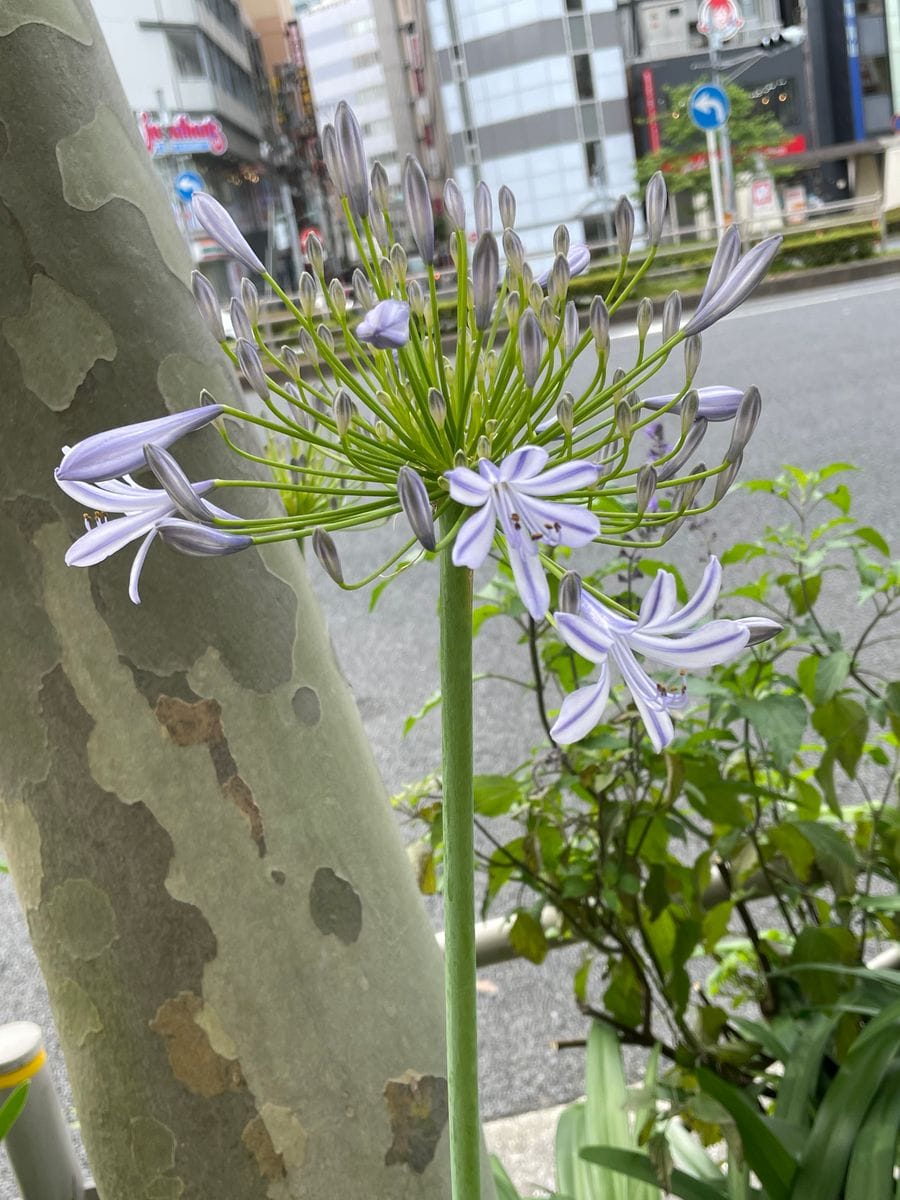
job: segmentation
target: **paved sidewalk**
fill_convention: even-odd
[[[555,1137],[557,1121],[566,1105],[560,1105],[486,1122],[484,1129],[488,1150],[499,1158],[522,1197],[543,1196],[555,1187]]]

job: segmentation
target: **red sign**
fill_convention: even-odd
[[[769,158],[782,158],[803,153],[807,150],[807,143],[805,135],[799,134],[776,146],[760,148],[757,152]],[[680,168],[681,173],[686,174],[705,169],[710,159],[706,153],[698,153],[691,156]],[[664,169],[673,169],[664,164]],[[717,159],[721,156],[717,154]]]
[[[138,119],[141,133],[146,146],[151,155],[156,157],[177,154],[210,153],[216,155],[223,155],[228,147],[227,138],[219,121],[210,115],[196,120],[183,113],[176,115],[170,123],[164,125],[146,112],[141,112]]]
[[[735,0],[703,0],[698,13],[697,30],[708,38],[724,41],[730,40],[742,29],[745,23]]]
[[[649,140],[651,152],[657,152],[661,147],[661,141],[657,116],[657,107],[653,73],[651,68],[643,68],[642,73],[642,83],[646,114],[647,115]]]
[[[753,208],[768,208],[773,204],[775,195],[774,185],[771,179],[767,178],[754,179],[751,185],[751,200]]]
[[[314,226],[305,227],[300,233],[299,238],[300,251],[305,254],[310,236],[314,235],[321,243],[324,239],[320,229]]]

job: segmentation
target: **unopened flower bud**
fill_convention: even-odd
[[[558,611],[578,616],[581,609],[582,585],[581,575],[574,571],[567,571],[560,580],[558,591]]]
[[[698,307],[702,307],[715,293],[731,273],[738,261],[741,249],[741,240],[740,227],[732,223],[724,232],[717,246],[703,293]]]
[[[674,290],[667,298],[664,305],[662,323],[662,342],[667,342],[679,331],[682,315],[682,300],[680,292]]]
[[[336,545],[330,534],[320,526],[314,530],[312,537],[312,545],[317,558],[325,571],[338,585],[343,585],[344,579],[342,568]]]
[[[343,178],[335,130],[333,124],[326,124],[322,129],[321,144],[324,162],[328,173],[333,185],[340,195],[346,194],[346,189]]]
[[[507,185],[502,185],[498,192],[498,206],[501,222],[503,229],[510,229],[515,225],[516,209],[516,202],[514,194]]]
[[[542,288],[538,282],[534,280],[528,290],[528,301],[529,305],[535,312],[539,312],[545,298]]]
[[[378,246],[386,247],[390,240],[388,235],[386,222],[381,209],[375,205],[370,192],[369,203],[369,221],[373,236]]]
[[[477,330],[486,330],[490,324],[496,300],[499,281],[499,254],[496,240],[492,233],[487,232],[479,237],[473,253],[472,264],[473,299],[474,307],[475,323]]]
[[[366,311],[370,310],[376,303],[376,297],[368,278],[360,268],[355,268],[352,275],[352,285],[357,302]]]
[[[306,243],[306,255],[312,269],[317,277],[322,278],[324,271],[324,251],[322,243],[318,236],[313,233],[308,233]]]
[[[484,233],[490,231],[492,226],[492,200],[489,187],[484,181],[480,181],[475,187],[474,202],[476,232],[479,237]]]
[[[598,353],[606,353],[609,348],[609,326],[610,322],[607,307],[603,298],[595,295],[591,303],[589,313],[589,323],[591,331]]]
[[[420,256],[426,265],[433,265],[435,252],[434,218],[428,183],[421,165],[413,155],[407,155],[403,169],[402,184],[408,222]]]
[[[236,339],[243,339],[253,343],[253,332],[248,314],[241,300],[233,296],[230,303],[230,314],[232,326]]]
[[[693,422],[688,431],[681,446],[669,461],[658,468],[658,478],[660,482],[674,478],[688,458],[696,451],[706,434],[708,427],[708,421],[704,418],[698,418]]]
[[[477,453],[479,458],[490,459],[492,450],[491,442],[489,438],[482,434],[477,441]]]
[[[692,381],[700,364],[702,349],[702,343],[700,335],[691,335],[686,338],[684,345],[684,354],[685,376],[688,383]]]
[[[635,417],[630,404],[626,399],[622,399],[615,405],[615,423],[616,427],[623,437],[627,439],[630,435],[635,422]]]
[[[548,292],[552,301],[559,302],[566,296],[570,279],[570,270],[565,254],[557,254],[551,269],[548,284]]]
[[[564,350],[567,356],[573,352],[578,342],[580,333],[578,313],[575,302],[571,300],[566,303],[564,318]]]
[[[291,345],[286,345],[281,348],[280,359],[287,373],[292,376],[299,376],[301,369],[301,363],[298,354]]]
[[[338,278],[333,278],[329,284],[329,292],[334,310],[338,315],[342,315],[346,312],[347,304],[347,300],[343,283]]]
[[[765,617],[749,617],[738,619],[738,623],[748,629],[750,635],[747,645],[752,646],[763,643],[777,636],[782,632],[784,627],[777,622]]]
[[[635,219],[633,207],[626,196],[621,196],[615,209],[614,220],[618,250],[621,257],[626,258],[630,251],[634,234]]]
[[[223,325],[219,300],[215,289],[205,276],[195,269],[191,277],[192,291],[203,321],[216,341],[222,342],[226,340],[226,336]]]
[[[393,271],[395,276],[401,283],[405,282],[408,268],[408,259],[405,249],[399,244],[395,243],[391,248],[390,253],[390,259]]]
[[[350,205],[357,217],[362,218],[368,216],[368,172],[362,135],[356,116],[345,101],[340,101],[337,106],[335,117],[335,130],[341,171]]]
[[[521,274],[525,261],[525,252],[523,244],[518,234],[510,228],[506,228],[503,233],[502,238],[503,247],[508,269],[514,277]]]
[[[544,348],[544,337],[537,318],[532,310],[528,309],[521,316],[518,329],[518,342],[524,380],[528,388],[533,388],[539,375]]]
[[[574,397],[571,392],[565,392],[560,398],[556,406],[556,414],[558,422],[566,435],[571,435],[574,425]]]
[[[164,447],[148,443],[143,447],[144,457],[147,465],[178,511],[189,520],[195,520],[205,524],[211,523],[214,516],[213,512],[197,493],[187,476],[175,459]]]
[[[645,463],[638,470],[636,478],[636,507],[639,515],[643,515],[655,493],[657,485],[657,474],[652,464]]]
[[[616,438],[603,447],[598,456],[597,461],[600,472],[601,479],[610,474],[619,455],[621,448],[620,439]]]
[[[392,264],[389,258],[382,256],[379,263],[379,268],[386,288],[389,293],[393,291],[396,280],[394,269]]]
[[[667,203],[667,190],[665,180],[662,172],[656,172],[650,179],[645,192],[645,212],[649,246],[654,247],[658,245],[662,236]]]
[[[265,272],[265,267],[245,238],[228,212],[212,195],[204,191],[198,191],[193,194],[191,203],[192,213],[203,228],[216,243],[250,270],[261,274]]]
[[[301,328],[299,334],[301,348],[303,353],[315,367],[318,365],[320,360],[319,350],[314,339],[307,329]]]
[[[374,428],[376,436],[381,443],[387,443],[390,439],[390,432],[388,427],[384,421],[379,418],[375,423]]]
[[[454,467],[468,466],[465,451],[458,449],[454,455]]]
[[[155,528],[160,539],[169,547],[181,553],[194,556],[224,556],[249,548],[253,543],[252,537],[173,517],[169,517],[159,522]]]
[[[428,404],[429,410],[434,421],[438,428],[442,428],[445,423],[447,415],[447,407],[445,399],[442,393],[435,388],[430,388],[428,395]]]
[[[256,288],[252,281],[247,277],[243,277],[241,281],[241,298],[250,320],[253,325],[257,325],[259,318],[259,296]]]
[[[258,396],[265,401],[268,397],[268,382],[261,359],[255,344],[243,338],[239,338],[236,344],[236,352],[240,371],[247,382]]]
[[[334,419],[339,437],[344,438],[352,422],[355,412],[355,406],[345,390],[341,389],[335,398],[333,404]]]
[[[308,318],[312,318],[315,313],[317,297],[317,290],[315,281],[312,275],[305,271],[300,274],[299,287],[299,304],[302,312]]]
[[[726,462],[730,462],[741,455],[752,435],[758,422],[761,410],[761,397],[759,391],[756,387],[751,387],[745,393],[740,402],[734,421],[730,443],[724,457]]]
[[[743,456],[739,455],[732,461],[725,460],[728,465],[717,475],[716,480],[714,494],[714,500],[717,504],[727,493],[739,472]]]
[[[426,550],[433,551],[436,544],[435,529],[432,508],[426,487],[420,475],[410,466],[401,466],[398,475],[398,494],[401,506],[416,537]]]
[[[371,194],[377,209],[384,211],[389,209],[390,201],[390,190],[387,172],[381,162],[376,160],[372,166],[370,174],[370,182]]]
[[[636,324],[639,337],[642,341],[645,339],[653,319],[654,311],[653,301],[645,297],[641,299],[638,305],[636,317]]]
[[[698,417],[700,402],[699,392],[695,389],[691,389],[685,396],[681,404],[681,430],[683,435],[687,434]]]
[[[564,257],[569,253],[570,237],[568,229],[563,223],[556,227],[553,237],[553,249],[555,255],[561,255]]]
[[[558,328],[559,323],[550,300],[545,298],[542,302],[538,315],[544,335],[550,340],[555,338]]]
[[[444,210],[455,230],[463,231],[465,227],[465,205],[463,195],[456,181],[449,178],[444,184],[443,193]]]
[[[330,351],[334,351],[334,338],[330,329],[325,324],[320,324],[317,328],[317,336],[320,342]]]
[[[705,482],[705,478],[690,478],[678,490],[675,501],[674,506],[678,512],[684,512],[693,507],[695,501]],[[698,476],[704,475],[706,468],[704,462],[699,462],[690,468],[689,475]]]
[[[518,293],[513,292],[508,294],[505,303],[505,310],[508,323],[512,328],[517,323],[521,310],[521,302]]]
[[[407,294],[408,300],[412,313],[421,318],[425,315],[426,305],[424,292],[419,282],[413,279],[408,282],[407,287]]]

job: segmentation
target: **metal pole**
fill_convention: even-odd
[[[727,119],[718,132],[722,163],[722,221],[727,225],[734,221],[734,203],[735,199],[734,178],[731,145]],[[717,86],[724,87],[721,74],[719,53],[720,39],[717,31],[711,30],[709,34],[709,55],[713,81]]]
[[[280,183],[282,206],[287,225],[290,247],[294,284],[297,288],[304,269],[299,242],[299,231],[297,223],[291,188],[288,182],[282,179]]]
[[[706,135],[712,194],[715,227],[717,236],[722,229],[725,222],[722,188],[721,169],[715,131],[707,130]]]
[[[50,1074],[40,1028],[35,1023],[23,1021],[0,1026],[0,1104],[4,1101],[18,1084],[28,1080],[30,1086],[25,1106],[6,1138],[4,1144],[24,1200],[83,1200],[85,1194],[82,1175]]]

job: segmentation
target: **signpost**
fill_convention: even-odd
[[[713,85],[722,93],[719,51],[723,44],[735,36],[745,24],[740,8],[736,0],[703,0],[698,15],[697,29],[708,39],[710,65],[712,73]],[[722,223],[731,224],[734,212],[734,181],[730,139],[726,113],[724,121],[713,130],[707,132],[708,147],[717,132],[721,151],[722,175]],[[710,159],[712,167],[712,153]]]
[[[706,134],[715,225],[719,230],[725,222],[725,211],[721,175],[721,168],[716,141],[716,132],[725,128],[730,111],[730,103],[725,89],[715,84],[703,84],[694,89],[689,100],[689,115],[694,125]]]

